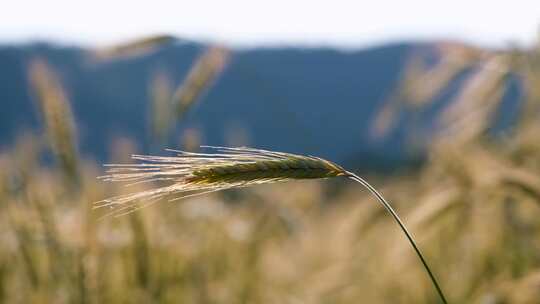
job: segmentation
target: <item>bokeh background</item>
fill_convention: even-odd
[[[540,303],[540,37],[540,5],[534,1],[425,3],[417,0],[405,3],[379,2],[368,5],[341,1],[326,4],[306,2],[259,4],[237,1],[220,4],[207,1],[140,4],[99,1],[84,5],[65,1],[41,3],[11,2],[0,14],[0,303],[438,303],[439,299],[407,241],[380,205],[362,188],[345,180],[294,182],[227,191],[171,203],[165,202],[121,217],[100,219],[104,212],[92,209],[92,203],[114,195],[147,189],[153,185],[108,184],[96,178],[104,174],[103,163],[129,163],[131,154],[169,155],[165,148],[199,151],[201,145],[245,146],[319,156],[334,161],[365,177],[387,197],[412,231],[451,303]]]

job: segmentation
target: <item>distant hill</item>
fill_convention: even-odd
[[[181,129],[191,127],[200,129],[204,145],[227,145],[227,134],[239,129],[245,133],[251,146],[263,148],[316,155],[340,162],[353,163],[360,167],[392,166],[408,158],[403,147],[404,130],[399,129],[383,142],[375,142],[369,137],[368,130],[374,114],[398,81],[403,66],[410,53],[424,45],[403,43],[355,51],[341,51],[329,49],[304,49],[284,48],[237,50],[222,75],[212,88],[188,114],[185,120],[179,125],[169,147],[176,147]],[[26,66],[30,59],[36,56],[44,58],[55,68],[68,92],[78,127],[81,154],[106,161],[111,142],[116,138],[122,136],[134,139],[145,153],[150,150],[148,126],[149,94],[149,81],[156,71],[164,69],[175,83],[180,83],[191,65],[205,46],[197,43],[180,41],[173,45],[163,48],[148,55],[93,65],[82,49],[39,44],[0,47],[0,99],[2,106],[0,113],[0,146],[10,145],[21,130],[39,128],[39,123],[27,85]]]

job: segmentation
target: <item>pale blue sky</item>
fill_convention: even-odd
[[[398,40],[421,39],[455,39],[493,46],[501,46],[511,41],[530,43],[536,36],[540,27],[540,0],[464,0],[430,1],[415,0],[401,1],[378,0],[368,1],[352,1],[276,0],[263,2],[234,0],[220,1],[197,0],[187,1],[124,1],[102,0],[87,1],[59,0],[33,1],[25,0],[7,0],[2,3],[0,14],[0,43],[16,42],[32,40],[50,40],[87,45],[104,45],[156,33],[168,33],[188,38],[210,40],[241,46],[276,45],[322,45],[342,47],[359,47]]]

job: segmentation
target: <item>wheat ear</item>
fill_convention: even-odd
[[[212,149],[214,153],[195,153],[171,150],[178,155],[170,157],[134,155],[133,159],[144,161],[140,164],[110,165],[109,174],[99,178],[108,181],[119,182],[140,183],[158,181],[170,183],[161,187],[136,193],[111,198],[96,203],[95,208],[110,207],[116,209],[108,215],[120,216],[144,207],[166,197],[176,200],[184,198],[227,189],[246,187],[251,185],[285,181],[296,179],[318,179],[342,176],[347,177],[361,184],[369,190],[392,216],[406,236],[422,263],[443,302],[447,303],[443,293],[437,281],[412,236],[391,206],[375,188],[358,176],[329,161],[316,157],[269,151],[244,147],[240,148],[216,147],[202,146],[206,148]]]

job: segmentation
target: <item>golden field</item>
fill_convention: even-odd
[[[126,185],[101,181],[95,178],[104,174],[101,164],[78,157],[76,143],[76,122],[72,119],[68,101],[51,68],[37,59],[29,67],[29,80],[41,107],[46,134],[26,134],[0,155],[0,303],[387,303],[440,303],[429,279],[400,231],[382,207],[359,185],[343,179],[316,181],[297,181],[226,191],[173,202],[163,202],[124,216],[100,219],[108,210],[93,210],[93,203],[108,197],[146,189],[153,185]],[[434,94],[466,67],[475,69],[455,100],[440,116],[441,130],[436,139],[426,144],[427,158],[419,167],[389,175],[370,174],[367,178],[394,206],[414,235],[441,284],[450,303],[540,303],[540,151],[538,111],[540,104],[540,52],[538,48],[494,51],[441,43],[439,51],[444,60],[429,68],[413,60],[399,87],[373,123],[373,136],[383,136],[392,123],[395,110],[423,108]],[[194,64],[188,80],[173,93],[160,80],[156,80],[155,121],[171,123],[180,116],[162,119],[171,96],[182,114],[226,64],[228,52],[213,46]],[[493,138],[487,131],[501,97],[505,79],[510,73],[520,77],[525,92],[521,117],[504,138]],[[112,153],[114,162],[130,162],[129,155],[139,152],[128,139],[116,141]],[[40,157],[46,149],[55,152],[55,165],[42,164]],[[163,136],[165,126],[153,124],[157,138]],[[194,150],[195,134],[183,147]]]

